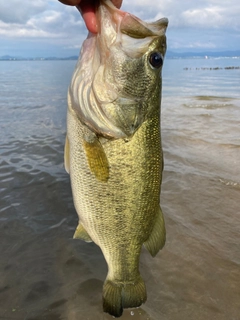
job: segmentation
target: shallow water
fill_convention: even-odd
[[[161,199],[162,208],[165,216],[167,232],[167,242],[163,250],[153,260],[146,250],[142,250],[140,269],[147,286],[148,300],[141,308],[126,310],[121,319],[144,319],[159,320],[197,319],[240,320],[240,123],[240,69],[199,70],[195,68],[240,66],[240,59],[200,60],[166,60],[163,73],[162,134],[165,163]],[[63,150],[65,135],[66,93],[75,61],[30,61],[26,62],[0,62],[0,126],[1,130],[0,151],[0,253],[0,319],[27,320],[42,320],[113,319],[102,312],[101,297],[102,287],[107,271],[107,266],[98,246],[71,239],[77,224],[77,215],[73,206],[69,177],[63,168]]]

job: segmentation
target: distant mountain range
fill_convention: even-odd
[[[181,58],[179,59],[183,58],[187,59],[188,58],[217,58],[225,57],[236,58],[234,57],[240,58],[240,50],[232,51],[228,51],[214,52],[210,51],[198,52],[179,52],[179,53],[171,51],[168,50],[166,56],[168,58],[176,59]]]
[[[0,61],[38,61],[55,60],[77,60],[78,58],[78,56],[72,56],[60,58],[58,57],[23,57],[19,56],[3,55],[5,56],[0,56]]]
[[[187,59],[216,58],[226,57],[233,58],[240,58],[240,50],[236,50],[238,51],[233,51],[213,52],[209,51],[201,52],[179,52],[167,51],[166,58],[171,59]],[[7,55],[3,55],[5,56],[0,56],[0,60],[3,61],[36,61],[57,60],[77,60],[79,56],[72,56],[63,58],[55,57],[23,57]]]

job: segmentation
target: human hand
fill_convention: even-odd
[[[80,12],[85,22],[86,26],[89,31],[93,33],[97,33],[98,31],[96,16],[95,11],[96,13],[96,6],[99,1],[97,0],[57,0],[66,5],[76,6]],[[118,8],[120,8],[123,0],[111,0],[114,5]]]

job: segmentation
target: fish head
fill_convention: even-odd
[[[79,65],[79,71],[73,79],[71,92],[76,105],[80,120],[99,136],[116,139],[121,138],[130,138],[155,109],[160,110],[161,82],[161,72],[166,49],[166,31],[168,20],[164,18],[152,23],[147,23],[128,13],[117,9],[109,0],[101,1],[97,13],[97,17],[99,24],[99,33],[95,35],[90,34],[83,47]]]

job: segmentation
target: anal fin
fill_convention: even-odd
[[[162,249],[165,243],[166,239],[166,233],[164,220],[162,212],[160,207],[159,206],[159,211],[157,214],[156,221],[154,225],[153,229],[149,237],[145,243],[144,241],[144,245],[149,252],[153,257],[158,253],[160,249]]]
[[[92,242],[92,239],[91,238],[81,223],[80,221],[79,223],[74,234],[73,238],[76,239],[80,239],[85,241],[86,242]]]

